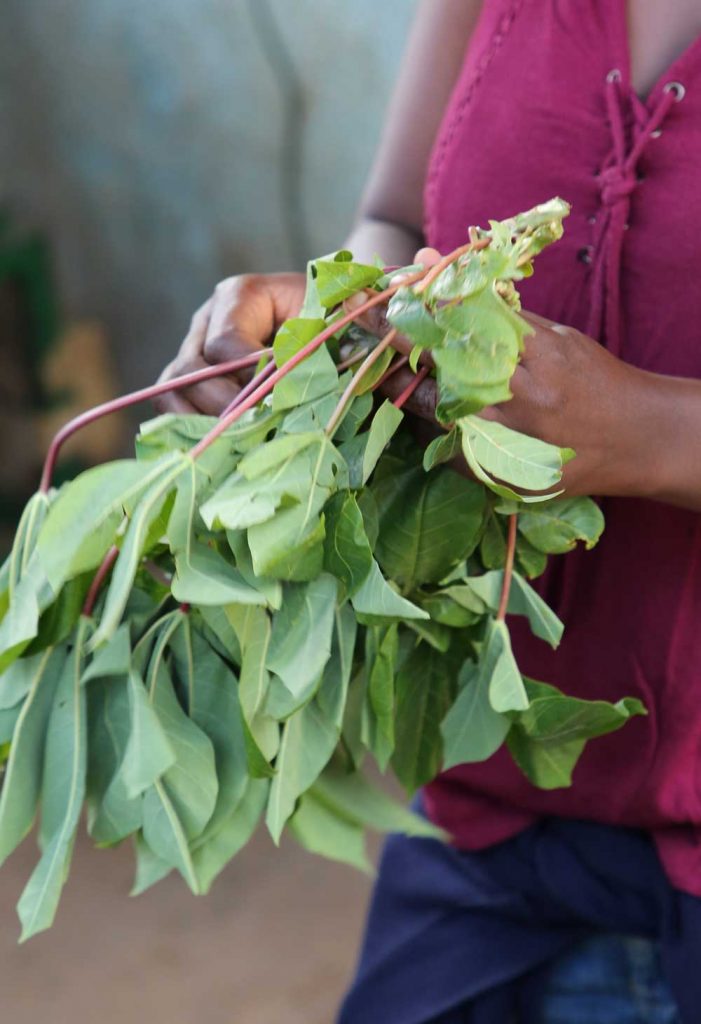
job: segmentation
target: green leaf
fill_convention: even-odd
[[[510,728],[510,721],[506,716],[494,710],[490,701],[490,686],[492,678],[492,661],[483,656],[478,664],[468,661],[464,663],[459,679],[460,691],[455,702],[445,717],[441,727],[444,743],[444,756],[443,769],[447,770],[456,765],[484,761],[491,757],[503,743]]]
[[[125,508],[130,508],[174,466],[180,457],[175,453],[153,462],[143,463],[132,460],[122,460],[87,470],[62,488],[51,507],[38,537],[37,552],[41,563],[55,593],[66,580],[97,567],[108,549],[114,543],[117,531],[124,518]]]
[[[242,653],[242,659],[239,684],[239,697],[244,719],[254,742],[260,750],[266,763],[274,758],[279,746],[279,730],[276,722],[266,714],[265,710],[270,686],[270,677],[266,666],[271,634],[271,624],[269,616],[260,608],[231,606],[228,613],[238,637]]]
[[[561,554],[573,549],[578,541],[584,542],[587,548],[593,547],[598,541],[604,529],[604,518],[599,506],[590,498],[577,497],[563,499],[536,505],[532,505],[519,516],[519,530],[531,545],[539,551],[548,554]]]
[[[149,667],[149,686],[151,702],[175,755],[175,760],[155,785],[163,787],[189,841],[200,835],[211,818],[217,802],[218,786],[213,745],[207,735],[186,715],[176,697],[168,670],[157,649],[153,657],[153,665]],[[150,840],[146,831],[145,836],[159,856],[163,856]]]
[[[168,875],[172,869],[171,865],[160,858],[152,851],[141,833],[136,833],[134,842],[137,867],[135,880],[130,895],[136,896],[141,894]]]
[[[480,543],[480,557],[486,569],[502,569],[505,564],[507,551],[506,539],[502,524],[501,517],[496,514],[492,506],[488,502],[484,533]]]
[[[177,674],[182,689],[186,695],[189,717],[209,739],[214,749],[218,790],[216,804],[202,836],[205,842],[218,831],[224,821],[230,818],[243,795],[248,781],[246,748],[242,717],[238,694],[238,680],[229,667],[212,649],[202,636],[192,628],[189,616],[183,614],[181,626],[169,640],[174,655]]]
[[[145,794],[143,807],[144,827],[143,825],[144,840],[159,860],[179,871],[193,893],[199,894],[199,885],[189,849],[186,835],[172,803],[162,783],[157,781]]]
[[[314,268],[317,292],[320,301],[326,309],[331,309],[360,290],[370,287],[382,276],[382,270],[376,267],[348,261],[326,260],[317,260],[313,264]]]
[[[566,696],[554,687],[527,679],[525,681],[531,705],[524,711],[511,716],[514,723],[508,738],[509,751],[525,775],[539,788],[550,789],[571,786],[574,768],[588,740],[619,730],[633,717],[647,713],[640,701],[634,698],[625,698],[613,704],[600,700],[590,701]]]
[[[150,486],[137,505],[126,532],[124,542],[114,568],[98,628],[91,639],[90,648],[94,650],[112,637],[120,622],[132,588],[150,526],[157,517],[181,473],[188,471],[192,460],[188,457],[176,454],[171,461],[166,460]]]
[[[429,619],[428,613],[404,598],[394,590],[384,578],[376,561],[373,559],[371,570],[362,585],[351,598],[352,605],[360,620],[372,624],[382,620],[419,619]]]
[[[49,496],[42,492],[37,492],[29,499],[22,513],[8,561],[7,589],[9,601],[12,602],[21,577],[37,544],[37,539],[49,511]]]
[[[38,675],[40,678],[46,670],[51,651],[45,651],[40,654],[22,658],[16,661],[0,675],[0,710],[11,709],[26,698],[33,689]]]
[[[197,509],[198,490],[201,485],[195,463],[190,460],[178,480],[176,498],[167,528],[167,535],[171,551],[175,558],[176,571],[171,586],[173,596],[178,602],[202,605],[222,605],[237,603],[265,604],[265,598],[258,590],[247,584],[241,575],[215,550],[197,540],[195,533],[198,518]]]
[[[365,850],[365,837],[363,828],[355,822],[351,822],[341,813],[321,800],[312,791],[307,793],[301,798],[298,808],[289,823],[289,830],[294,837],[304,848],[313,853],[347,864],[367,873],[372,873],[372,867]]]
[[[267,603],[265,595],[245,581],[243,575],[236,570],[216,551],[206,545],[194,541],[176,562],[176,573],[172,582],[172,595],[178,602],[203,606],[218,606],[236,603],[263,606]]]
[[[80,619],[73,650],[65,665],[56,689],[47,730],[41,802],[42,808],[40,839],[43,853],[22,894],[17,908],[22,926],[21,942],[50,927],[54,919],[63,886],[67,878],[75,835],[85,792],[86,772],[86,698],[81,683],[85,642],[91,625],[88,619]]]
[[[25,651],[38,634],[41,612],[47,608],[54,598],[35,549],[16,588],[13,599],[0,623],[0,673],[11,664]]]
[[[66,650],[62,648],[43,653],[31,661],[34,669],[29,690],[26,696],[14,729],[9,759],[6,765],[0,799],[0,865],[4,862],[31,829],[35,816],[42,782],[45,738],[56,687],[63,674],[66,661]]]
[[[278,610],[281,606],[282,600],[282,586],[279,581],[269,578],[261,577],[255,574],[253,567],[251,555],[245,531],[234,532],[230,531],[226,533],[229,546],[235,558],[237,568],[246,583],[258,590],[263,596],[270,609]]]
[[[495,711],[501,712],[525,709],[528,705],[528,698],[521,675],[514,659],[508,629],[503,621],[491,620],[488,625],[486,634],[479,661],[480,670],[489,678],[489,700]]]
[[[416,295],[412,287],[402,287],[394,294],[389,303],[387,311],[387,318],[391,325],[412,342],[414,346],[432,349],[442,344],[446,331],[440,327],[427,307],[422,297]]]
[[[269,670],[277,675],[292,695],[297,696],[303,693],[318,679],[331,654],[331,644],[337,588],[337,581],[332,577],[325,574],[307,584],[290,584],[285,589],[285,596],[281,610],[274,615],[271,638],[266,663]]]
[[[133,670],[129,674],[128,692],[130,723],[129,737],[120,772],[120,781],[128,798],[134,799],[143,793],[175,763],[176,755],[167,735],[149,699],[143,680],[137,672]]]
[[[527,616],[532,632],[555,648],[560,644],[564,628],[562,622],[523,577],[514,571],[512,578],[507,613]],[[498,610],[503,582],[503,570],[490,572],[478,577],[470,577],[467,582],[471,590],[494,612]]]
[[[141,797],[128,797],[121,768],[127,751],[131,727],[128,678],[126,674],[122,677],[97,678],[87,691],[88,709],[88,762],[86,799],[88,810],[88,828],[91,836],[98,845],[113,845],[140,828],[142,823]]]
[[[439,469],[428,474],[418,467],[410,476],[404,478],[405,485],[392,500],[380,505],[380,531],[375,554],[385,573],[401,585],[409,587],[441,580],[453,566],[464,559],[474,548],[479,538],[483,520],[485,501],[483,489],[449,469]]]
[[[362,484],[366,483],[374,470],[382,453],[402,422],[404,417],[402,411],[396,408],[390,400],[385,400],[374,416],[369,431],[363,457],[362,470]]]
[[[395,677],[399,652],[397,625],[392,624],[383,630],[377,626],[367,633],[368,652],[366,656],[366,663],[368,667],[366,745],[373,753],[381,770],[385,771],[394,748]]]
[[[516,556],[516,563],[519,568],[527,578],[532,579],[536,578],[542,575],[546,568],[548,559],[546,555],[538,550],[523,536],[519,535],[517,539]]]
[[[396,694],[395,749],[392,759],[392,765],[399,781],[410,794],[436,777],[441,767],[443,748],[440,726],[454,698],[455,684],[449,658],[439,657],[424,644],[419,644],[406,660],[396,678]]]
[[[516,432],[495,421],[488,421],[476,416],[469,416],[460,420],[458,424],[462,433],[464,454],[469,466],[478,478],[496,493],[510,499],[542,501],[542,495],[537,497],[518,495],[511,487],[519,487],[532,491],[545,491],[560,483],[563,465],[574,455],[570,449],[563,449]]]
[[[94,679],[116,676],[126,676],[131,666],[131,644],[129,627],[126,623],[118,628],[111,640],[104,645],[91,660],[83,675],[82,681],[83,685]]]
[[[276,773],[271,784],[266,816],[266,823],[273,840],[278,843],[284,826],[294,810],[297,799],[312,785],[331,757],[338,741],[339,731],[336,725],[326,717],[323,710],[315,701],[311,701],[289,718],[283,727],[281,744],[276,763]]]
[[[453,427],[449,432],[442,433],[431,442],[425,450],[423,460],[424,471],[428,472],[440,464],[453,461],[462,454],[461,434],[457,428]]]
[[[359,773],[347,774],[327,771],[313,787],[314,797],[351,822],[381,832],[401,832],[405,834],[424,838],[445,839],[445,833],[427,820],[411,811],[381,790],[373,786]]]
[[[373,560],[363,518],[355,496],[351,493],[339,493],[333,497],[325,508],[326,528],[324,552],[324,568],[344,584],[349,595],[356,592],[370,572]]]
[[[258,575],[299,582],[315,579],[321,571],[323,562],[324,520],[320,513],[325,503],[338,486],[337,472],[341,464],[340,456],[324,438],[317,451],[311,449],[296,456],[297,461],[307,459],[306,467],[298,478],[304,493],[298,505],[280,510],[273,519],[249,529],[248,536],[254,571]]]
[[[273,411],[278,412],[293,408],[323,396],[338,387],[338,376],[335,366],[326,346],[322,346],[300,363],[275,385],[273,392]],[[305,319],[300,318],[286,321],[277,333],[273,347],[275,360],[278,367],[282,366],[302,348],[326,328],[325,320]]]
[[[216,827],[208,828],[192,845],[192,860],[198,881],[199,891],[204,894],[208,893],[215,878],[229,862],[248,842],[254,833],[265,807],[268,795],[268,781],[251,778],[241,799],[228,817],[221,820]]]

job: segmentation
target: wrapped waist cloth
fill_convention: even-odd
[[[463,852],[437,841],[395,836],[387,842],[373,899],[357,975],[340,1011],[339,1024],[425,1024],[442,1021],[466,1024],[502,1024],[513,1019],[530,1020],[529,1008],[539,1001],[552,962],[594,934],[638,936],[659,942],[663,972],[670,985],[683,1024],[698,1024],[701,1001],[701,899],[671,888],[649,837],[638,831],[580,821],[545,819],[511,839],[479,852]]]

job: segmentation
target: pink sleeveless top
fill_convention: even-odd
[[[446,252],[464,240],[467,226],[505,217],[558,194],[573,204],[563,240],[539,257],[535,276],[521,286],[524,308],[590,333],[626,361],[656,373],[701,378],[701,67],[701,37],[661,77],[644,102],[630,89],[626,0],[487,0],[435,146],[426,189],[427,242]],[[431,817],[454,835],[457,845],[474,850],[508,838],[543,816],[574,817],[650,830],[672,884],[701,897],[701,515],[643,500],[605,499],[606,532],[597,549],[555,558],[540,588],[567,626],[558,652],[531,637],[518,619],[511,622],[518,660],[526,675],[558,685],[570,694],[615,701],[628,694],[641,698],[650,712],[616,734],[591,742],[577,767],[573,788],[541,792],[524,778],[503,749],[485,764],[456,767],[426,788],[426,806]]]

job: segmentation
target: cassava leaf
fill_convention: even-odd
[[[509,749],[518,766],[534,784],[544,789],[566,787],[572,785],[572,774],[588,740],[615,731],[625,725],[631,717],[647,713],[640,701],[633,698],[623,698],[615,704],[595,700],[591,701],[568,697],[554,687],[530,680],[525,680],[531,704],[526,710],[512,716],[513,725],[508,738]]]
[[[540,552],[547,554],[558,554],[566,552],[575,547],[578,541],[584,542],[587,548],[591,548],[598,542],[604,527],[603,515],[598,505],[590,498],[577,497],[559,499],[555,501],[531,506],[523,511],[519,519],[519,530],[530,544]]]
[[[86,738],[86,698],[81,683],[85,643],[91,627],[91,622],[83,617],[78,625],[72,651],[65,664],[57,685],[48,723],[41,799],[42,809],[40,833],[42,855],[23,892],[17,907],[22,927],[21,942],[50,927],[54,919],[63,886],[67,878],[76,830],[85,793],[87,753]]]
[[[14,728],[10,753],[0,793],[0,865],[4,862],[30,830],[34,821],[42,783],[46,731],[57,685],[63,675],[67,656],[66,648],[45,651],[32,661],[30,685]]]
[[[463,438],[463,452],[470,467],[480,480],[497,493],[510,499],[542,501],[542,495],[537,498],[517,494],[511,488],[518,487],[531,491],[546,491],[560,483],[563,465],[575,454],[569,449],[562,449],[539,440],[516,432],[498,422],[485,420],[476,416],[468,416],[458,422]]]
[[[376,548],[376,556],[386,575],[407,587],[441,580],[452,567],[471,553],[478,541],[484,515],[485,501],[483,489],[451,470],[440,468],[428,474],[418,467],[410,474],[403,477],[403,487],[388,501],[380,499],[380,530]]]
[[[490,700],[491,666],[485,655],[478,664],[466,660],[459,677],[460,693],[444,719],[441,726],[444,743],[444,771],[458,764],[484,761],[493,755],[503,743],[509,731],[511,723],[507,717],[494,709]]]

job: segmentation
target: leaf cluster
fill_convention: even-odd
[[[548,556],[596,543],[604,524],[594,501],[557,497],[563,463],[574,454],[516,433],[477,415],[486,404],[506,400],[527,329],[513,284],[531,271],[531,257],[559,236],[566,205],[558,200],[479,234],[489,245],[461,255],[422,290],[405,287],[392,296],[389,321],[434,358],[445,434],[421,456],[401,408],[377,401],[371,388],[392,359],[378,360],[369,383],[338,367],[350,355],[371,351],[377,340],[361,330],[340,328],[329,342],[281,376],[271,393],[192,455],[217,421],[203,416],[162,416],[141,426],[134,458],[92,468],[56,492],[35,495],[24,513],[10,558],[0,572],[0,739],[6,759],[0,802],[0,863],[39,821],[40,859],[18,904],[25,938],[51,925],[55,915],[83,805],[90,834],[99,847],[133,839],[137,865],[134,892],[142,891],[175,869],[194,893],[205,892],[263,819],[276,843],[285,828],[307,849],[366,869],[365,830],[398,830],[437,838],[439,831],[368,783],[362,767],[370,756],[412,792],[443,768],[487,758],[506,742],[516,763],[538,787],[566,786],[587,739],[611,731],[643,710],[637,701],[575,701],[549,685],[522,678],[499,606],[526,618],[537,637],[556,647],[564,627],[529,582],[544,571]],[[322,330],[339,322],[339,304],[361,289],[383,290],[389,284],[380,267],[360,265],[345,251],[311,263],[304,309],[278,332],[272,351],[282,369]],[[117,558],[96,604],[85,597],[110,551]],[[515,549],[508,553],[507,520],[518,515]],[[461,455],[473,473],[470,478],[453,468]]]

